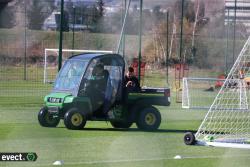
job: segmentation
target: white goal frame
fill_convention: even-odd
[[[45,48],[44,53],[44,65],[43,82],[46,83],[50,83],[54,81],[49,81],[48,78],[47,68],[48,66],[47,62],[48,52],[53,52],[57,54],[57,57],[59,53],[59,49],[55,48]],[[62,49],[62,52],[83,53],[104,53],[109,54],[110,52],[110,54],[114,53],[113,51],[103,50],[86,50],[70,49]]]
[[[184,77],[182,82],[182,108],[187,109],[209,109],[211,104],[207,106],[194,105],[193,103],[194,100],[191,94],[192,94],[190,89],[196,89],[194,88],[190,88],[190,82],[194,81],[197,82],[199,81],[204,82],[213,82],[215,86],[215,82],[218,81],[224,82],[225,80],[226,79],[212,78],[207,78],[189,77]],[[214,97],[209,97],[211,98],[215,98],[216,96],[215,94]]]

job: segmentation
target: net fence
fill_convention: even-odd
[[[233,19],[227,20],[227,12],[233,16],[234,9],[225,7],[225,0],[206,0],[185,1],[183,11],[183,18],[181,18],[181,0],[156,0],[153,2],[149,0],[143,0],[142,25],[143,29],[142,44],[142,57],[144,62],[146,62],[145,68],[144,85],[148,86],[161,87],[166,86],[166,78],[168,78],[167,85],[172,88],[174,87],[174,65],[180,61],[180,57],[190,65],[189,77],[214,77],[230,68],[234,62],[233,53],[238,53],[248,35],[247,26],[237,20],[235,27]],[[46,0],[42,1],[36,0],[16,0],[0,7],[1,11],[0,16],[0,101],[0,105],[6,107],[41,106],[43,102],[43,98],[52,88],[54,84],[44,84],[44,56],[46,48],[58,48],[59,44],[59,32],[60,0]],[[80,0],[68,1],[65,0],[64,9],[65,13],[63,25],[63,49],[98,50],[110,50],[115,51],[118,46],[119,37],[125,12],[125,5],[128,5],[128,1],[123,0],[117,1],[112,0],[108,1],[84,1]],[[129,14],[126,21],[125,30],[126,35],[122,43],[121,54],[125,53],[125,58],[128,65],[132,64],[133,59],[138,57],[139,8],[139,1],[132,1],[129,10]],[[50,54],[48,58],[51,66],[56,74],[57,54]],[[181,20],[183,20],[183,37],[182,56],[180,56]],[[165,69],[169,66],[169,72],[167,76]],[[55,77],[54,73],[51,80]]]

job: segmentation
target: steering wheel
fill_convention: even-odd
[[[89,89],[90,85],[90,80],[89,80],[85,78],[84,78],[82,82],[84,84],[80,86],[81,90],[80,88],[79,93],[81,95],[85,95],[83,96],[87,95],[87,90]]]

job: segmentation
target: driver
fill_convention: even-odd
[[[94,68],[92,74],[93,80],[95,85],[94,85],[96,89],[101,90],[99,91],[104,92],[107,84],[108,77],[108,73],[105,69],[104,71],[104,65],[102,64],[97,64]]]
[[[92,72],[92,77],[90,82],[90,86],[91,88],[89,94],[91,97],[91,101],[96,105],[93,105],[97,110],[104,102],[105,91],[107,86],[108,77],[109,75],[107,70],[104,70],[104,65],[100,63],[95,66]]]

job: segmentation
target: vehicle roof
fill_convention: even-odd
[[[74,60],[79,60],[90,61],[91,59],[100,57],[105,56],[119,56],[120,59],[121,57],[121,56],[117,54],[113,53],[109,54],[105,53],[86,53],[82,54],[76,55],[70,57],[69,59]]]

